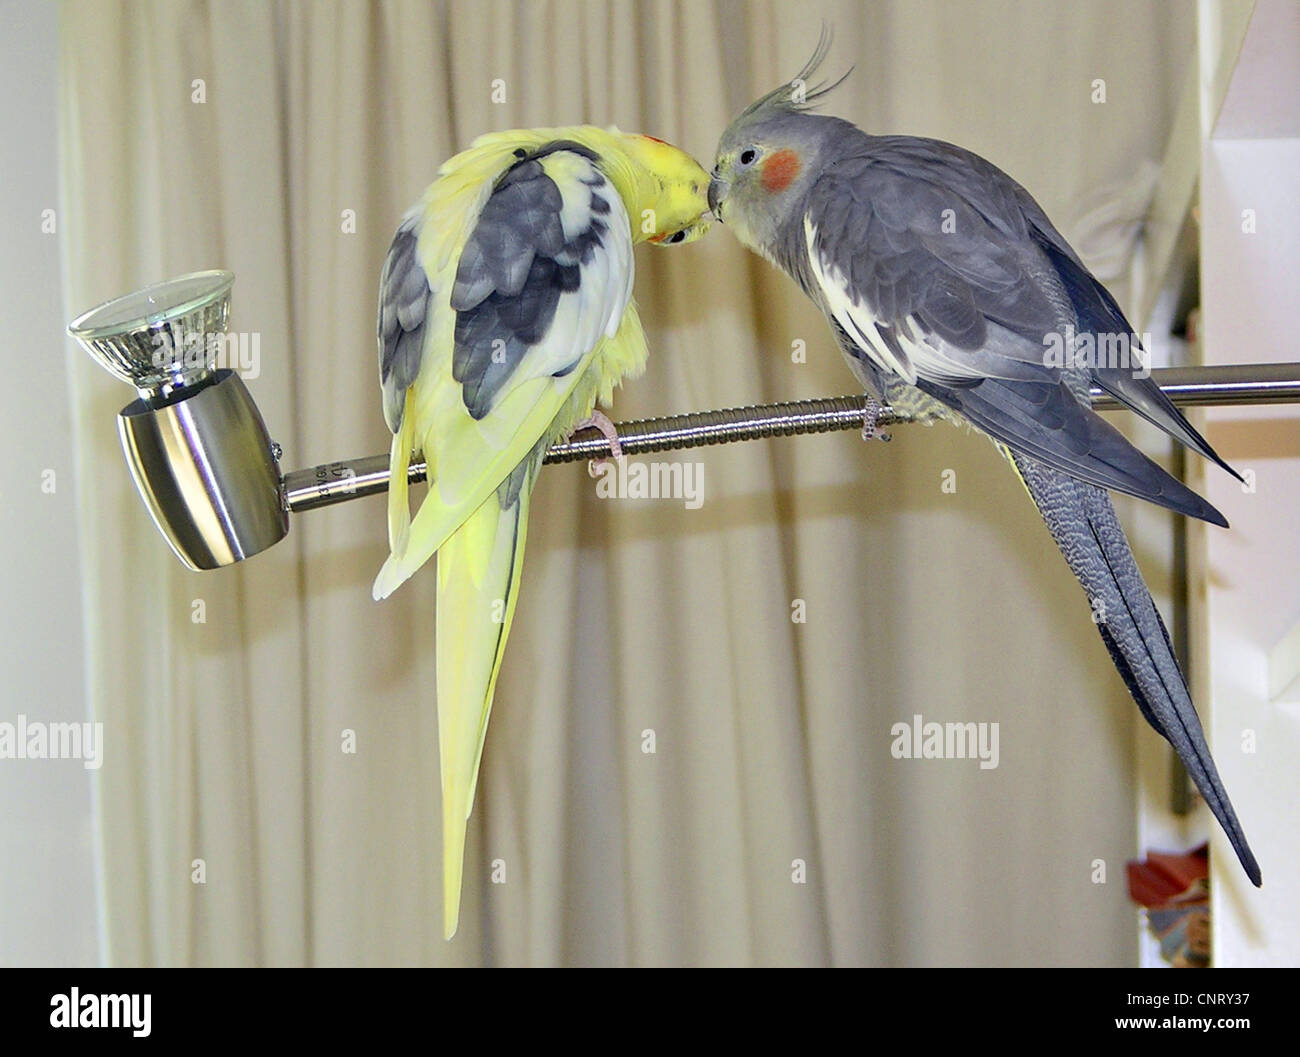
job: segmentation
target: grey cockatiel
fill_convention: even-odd
[[[918,137],[868,135],[844,120],[808,112],[809,105],[833,87],[805,88],[828,48],[826,37],[799,78],[759,99],[732,122],[720,142],[708,199],[715,215],[746,245],[787,273],[824,312],[852,369],[865,388],[901,413],[963,420],[989,436],[1012,463],[1097,612],[1102,638],[1146,720],[1175,747],[1255,885],[1261,874],[1216,769],[1161,617],[1142,578],[1106,491],[1112,488],[1224,527],[1227,521],[1213,507],[1142,454],[1089,407],[1089,389],[1094,383],[1189,447],[1229,469],[1135,361],[1097,367],[1093,358],[1058,356],[1074,348],[1070,335],[1129,336],[1133,331],[1110,293],[1094,278],[1027,192],[991,163],[954,145]]]

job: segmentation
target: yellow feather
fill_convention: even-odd
[[[411,399],[408,391],[402,425],[394,435],[390,456],[390,479],[388,495],[388,520],[390,552],[401,556],[407,549],[410,525],[409,494],[409,468],[412,454],[414,417],[411,412]]]
[[[503,511],[493,495],[444,543],[439,552],[436,621],[436,672],[443,825],[444,935],[450,940],[458,926],[466,830],[473,803],[485,734],[502,654],[514,612],[525,541],[529,497],[526,489],[515,506]]]

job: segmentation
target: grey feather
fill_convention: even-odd
[[[554,256],[565,243],[559,215],[563,204],[559,190],[536,159],[517,162],[502,178],[484,206],[475,227],[462,251],[451,296],[451,307],[458,312],[471,310],[494,292],[514,297],[523,291],[535,254]]]
[[[566,239],[560,217],[563,201],[560,191],[543,170],[540,159],[563,150],[595,162],[597,157],[590,149],[567,140],[556,140],[530,153],[520,149],[519,160],[499,179],[462,251],[449,301],[457,314],[453,376],[464,385],[466,406],[477,419],[486,414],[495,395],[530,348],[545,338],[562,293],[578,289],[582,266],[592,260],[594,250],[608,233],[609,195],[615,193],[600,172],[582,181],[591,189],[591,222],[571,239]],[[432,292],[418,253],[419,215],[414,212],[402,221],[390,246],[381,277],[377,331],[384,418],[394,434],[401,428],[407,390],[419,376],[424,354],[424,339]]]
[[[508,509],[516,503],[523,492],[531,492],[551,440],[550,436],[543,436],[528,455],[517,465],[497,489],[496,496],[501,509]]]
[[[1098,627],[1115,663],[1148,723],[1173,745],[1191,777],[1229,839],[1253,885],[1261,885],[1261,873],[1217,771],[1165,626],[1144,582],[1106,492],[1018,454],[1013,458],[1055,541],[1101,617]]]
[[[1217,509],[1141,453],[1117,429],[1089,409],[1084,408],[1063,383],[1049,384],[992,379],[964,388],[950,388],[918,378],[918,388],[954,410],[994,438],[1080,480],[1142,498],[1183,514],[1226,527],[1227,523]]]
[[[461,256],[450,303],[456,314],[453,377],[462,384],[464,402],[472,417],[482,419],[529,350],[546,339],[562,295],[580,289],[583,267],[593,259],[594,249],[609,236],[607,196],[614,193],[598,170],[585,183],[590,190],[590,210],[583,229],[566,237],[561,220],[563,198],[558,187],[546,173],[539,159],[564,150],[592,160],[592,151],[566,141],[556,141],[517,161],[502,178],[486,203]],[[576,364],[576,360],[555,373],[562,375]]]
[[[1133,335],[1133,329],[1110,292],[1089,273],[1077,256],[1030,198],[1029,203],[1037,214],[1032,223],[1032,233],[1052,261],[1079,317],[1081,331]],[[1204,438],[1188,421],[1151,378],[1137,376],[1132,370],[1111,366],[1100,366],[1092,368],[1092,381],[1133,410],[1186,446],[1212,461],[1241,481],[1241,475],[1216,453]]]
[[[907,137],[869,137],[853,128],[850,156],[829,165],[810,190],[806,210],[816,224],[823,253],[852,281],[852,293],[891,323],[914,312],[940,336],[962,349],[978,348],[984,341],[983,323],[972,318],[973,310],[1028,340],[1028,354],[1042,360],[1042,336],[1055,328],[1057,318],[1051,298],[1030,279],[1025,249],[1008,240],[1008,223],[995,224],[958,191],[941,183],[941,154],[930,158],[928,166],[912,172],[909,165],[929,155],[919,154]],[[802,242],[802,231],[790,235]],[[789,252],[798,256],[801,245]]]
[[[871,395],[881,402],[887,402],[888,380],[874,362],[843,329],[834,319],[829,320],[837,339],[838,344],[855,375]]]
[[[1072,398],[1064,384],[1072,369],[1047,364],[1045,339],[1070,324],[1078,331],[1131,332],[1111,296],[1093,279],[1027,192],[992,164],[951,144],[911,137],[867,135],[835,119],[801,115],[799,121],[833,123],[840,153],[811,186],[804,207],[817,232],[818,252],[847,280],[849,296],[887,328],[897,328],[910,317],[950,360],[954,370],[918,370],[918,387],[999,440],[1086,482],[1120,490],[1215,524],[1227,525],[1221,514],[1129,444],[1117,431]],[[1098,368],[1087,376],[1181,441],[1226,466],[1154,384],[1122,368]],[[787,227],[788,246],[778,256],[818,299],[817,283],[797,263],[802,232]]]
[[[381,276],[377,330],[380,375],[385,419],[390,429],[397,434],[402,422],[406,391],[418,376],[422,359],[424,328],[427,318],[431,293],[426,274],[418,258],[417,218],[412,216],[405,219],[399,227],[391,244]]]

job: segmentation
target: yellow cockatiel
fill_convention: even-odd
[[[397,229],[382,274],[377,328],[384,415],[393,433],[388,513],[390,554],[374,582],[374,598],[384,599],[437,552],[436,673],[443,816],[444,935],[450,940],[458,923],[465,837],[497,675],[517,599],[531,489],[547,447],[591,418],[597,399],[606,404],[619,380],[642,373],[648,349],[633,301],[633,245],[643,240],[665,245],[693,241],[707,230],[707,174],[689,155],[654,138],[582,126],[489,133],[449,161]],[[421,453],[428,464],[429,491],[412,520],[408,502],[408,469],[413,453]]]

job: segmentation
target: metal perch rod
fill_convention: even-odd
[[[701,412],[620,423],[616,427],[623,453],[633,455],[773,437],[861,429],[864,420],[865,399],[861,394]],[[1175,404],[1185,406],[1211,406],[1300,403],[1300,362],[1161,369],[1153,370],[1152,376]],[[284,499],[293,513],[388,491],[388,454],[384,454],[325,464],[288,473],[283,476]],[[610,456],[609,441],[592,427],[550,447],[544,462],[559,463]],[[1092,390],[1093,407],[1101,411],[1120,408],[1118,402],[1098,388]],[[886,406],[878,418],[879,425],[900,425],[912,420],[895,414]],[[413,461],[408,474],[412,482],[424,481],[426,466]]]

